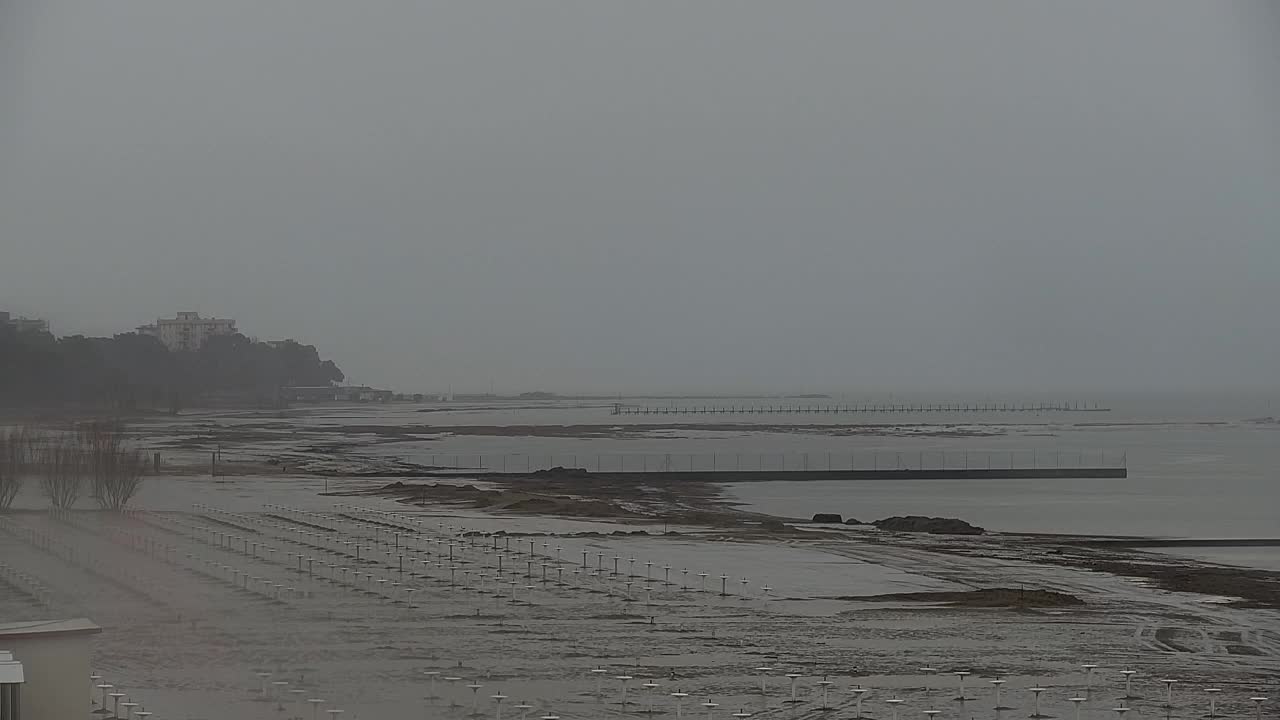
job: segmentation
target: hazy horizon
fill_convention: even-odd
[[[1272,391],[1280,354],[1280,50],[1280,11],[1264,0],[1212,4],[1182,0],[1052,3],[805,2],[355,4],[335,1],[189,4],[124,2],[0,4],[0,309],[49,319],[56,334],[116,334],[181,310],[236,319],[245,335],[313,343],[358,383],[429,392],[809,392],[1002,394],[1089,400],[1106,391]]]

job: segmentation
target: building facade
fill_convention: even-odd
[[[280,396],[283,401],[288,402],[316,403],[323,402],[391,402],[394,398],[394,391],[363,386],[335,386],[292,386],[281,388]]]
[[[87,619],[21,622],[0,624],[0,648],[8,652],[14,661],[21,664],[22,674],[20,690],[22,720],[65,720],[89,717],[86,679],[90,674],[90,639],[102,629]]]
[[[203,318],[196,312],[179,312],[174,319],[159,318],[154,324],[137,327],[138,333],[156,336],[170,351],[188,351],[197,350],[212,336],[233,334],[237,332],[235,319]]]
[[[25,679],[23,665],[13,657],[12,651],[0,650],[0,720],[20,720],[22,716],[21,697],[21,692]]]
[[[12,316],[9,312],[0,311],[0,325],[6,325],[14,328],[19,332],[49,332],[49,325],[46,320]]]

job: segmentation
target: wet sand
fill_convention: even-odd
[[[1270,579],[1247,570],[1206,574],[1207,565],[1126,549],[1073,545],[1067,538],[1010,536],[954,537],[884,533],[863,528],[817,526],[740,511],[710,483],[597,483],[569,476],[512,481],[364,476],[384,468],[344,454],[315,452],[304,433],[294,445],[270,444],[252,451],[292,458],[288,470],[269,462],[215,478],[199,476],[200,448],[186,470],[148,478],[136,516],[84,511],[59,519],[37,510],[42,501],[29,492],[0,524],[0,559],[47,589],[47,607],[12,584],[0,583],[0,616],[16,619],[86,615],[106,627],[94,647],[94,667],[161,717],[308,718],[311,709],[262,700],[255,672],[268,672],[353,717],[467,717],[473,696],[485,716],[494,712],[492,693],[508,695],[505,717],[522,698],[538,713],[580,718],[620,714],[620,675],[630,675],[628,714],[643,715],[646,702],[674,718],[671,691],[690,692],[686,713],[711,696],[720,717],[737,710],[774,717],[819,715],[821,676],[831,677],[830,705],[853,715],[856,684],[869,688],[867,715],[887,718],[887,697],[904,698],[903,718],[935,705],[948,718],[992,717],[989,678],[1006,675],[1004,703],[1027,715],[1032,685],[1047,686],[1042,705],[1049,715],[1071,717],[1069,697],[1082,692],[1081,662],[1103,664],[1085,711],[1102,718],[1116,702],[1122,665],[1138,668],[1137,695],[1162,698],[1161,676],[1223,685],[1227,712],[1245,713],[1251,688],[1271,682],[1280,667],[1280,620]],[[402,550],[444,552],[447,539],[481,579],[453,580],[443,566],[399,572]],[[998,588],[1075,597],[1081,602],[1049,605],[947,601]],[[920,667],[972,671],[969,702],[953,702],[955,678],[925,678]],[[282,584],[283,597],[237,586],[222,567]],[[255,543],[253,550],[221,545],[203,528],[218,528]],[[290,551],[335,563],[308,577]],[[462,679],[439,683],[433,700],[425,670]],[[799,704],[790,707],[787,672],[796,672]],[[1144,714],[1160,712],[1154,699],[1127,701]],[[604,698],[595,697],[597,667],[605,670]],[[498,580],[496,546],[509,563]],[[1192,715],[1190,691],[1177,715]],[[771,667],[761,696],[759,666]],[[1212,579],[1198,584],[1175,584],[1187,576]],[[363,588],[352,580],[355,570],[368,573]],[[414,587],[410,608],[397,593]]]

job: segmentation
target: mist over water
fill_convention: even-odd
[[[236,320],[247,335],[313,343],[357,382],[409,391],[716,392],[948,389],[1035,393],[1271,387],[1280,344],[1276,313],[1280,176],[1275,9],[1265,2],[913,3],[642,2],[616,6],[430,3],[378,7],[326,0],[295,5],[232,0],[197,5],[9,3],[0,8],[0,243],[0,307],[50,319],[57,333],[117,333],[183,309]]]

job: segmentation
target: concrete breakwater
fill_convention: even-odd
[[[540,479],[567,478],[619,481],[643,478],[647,481],[660,480],[677,480],[712,483],[733,483],[779,481],[937,480],[1036,479],[1127,478],[1127,467],[1078,467],[1016,468],[991,468],[838,470],[688,471],[665,471],[661,470],[614,472],[597,472],[573,468],[553,468],[529,472],[460,471],[456,469],[434,471],[424,474],[455,477],[462,475],[479,479],[518,479],[523,477]]]

